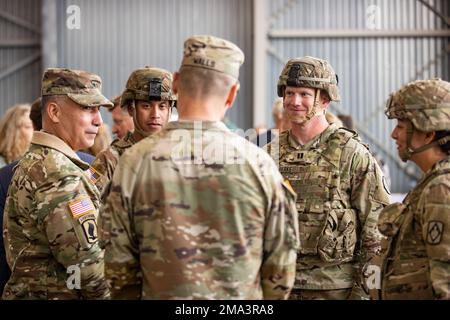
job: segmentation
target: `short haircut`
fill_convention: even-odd
[[[235,79],[228,75],[215,71],[197,67],[183,66],[179,72],[179,78],[180,88],[185,91],[198,98],[210,96],[225,96],[233,85],[237,83]]]
[[[42,108],[41,101],[42,101],[41,97],[39,97],[32,103],[31,108],[30,114],[30,118],[33,124],[35,132],[36,131],[38,131],[42,129]]]
[[[42,96],[41,103],[41,114],[44,115],[47,105],[52,102],[60,103],[66,101],[66,99],[70,99],[65,95],[50,95],[46,96]]]

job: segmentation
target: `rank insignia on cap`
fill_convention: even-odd
[[[101,174],[92,167],[89,167],[88,171],[87,169],[87,172],[89,176],[90,181],[94,184],[96,183],[101,176]]]
[[[69,210],[71,211],[72,215],[75,219],[77,219],[87,214],[95,211],[96,210],[90,198],[86,196],[84,196],[76,199],[70,202],[69,203]]]
[[[86,219],[82,224],[83,230],[85,235],[88,242],[89,243],[91,244],[96,242],[98,238],[97,230],[97,226],[95,220],[96,219]]]

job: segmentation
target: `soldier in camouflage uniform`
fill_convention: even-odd
[[[183,60],[179,73],[175,74],[173,87],[178,96],[178,110],[180,121],[169,123],[163,131],[147,138],[124,153],[115,172],[110,193],[102,212],[111,216],[111,239],[105,250],[105,272],[111,284],[112,299],[282,299],[288,296],[294,280],[298,229],[296,225],[295,194],[287,189],[272,159],[264,152],[249,142],[228,130],[221,120],[234,101],[239,87],[238,75],[244,56],[241,50],[231,42],[211,36],[195,36],[186,40]]]
[[[130,131],[134,131],[134,124],[132,115],[129,114],[127,110],[120,107],[121,95],[115,97],[112,101],[115,104],[111,112],[112,119],[113,123],[112,130],[113,135],[118,139],[122,138]]]
[[[121,97],[120,104],[120,108],[127,108],[129,113],[133,117],[134,127],[134,131],[126,134],[123,138],[114,140],[109,148],[99,153],[92,165],[101,176],[96,184],[101,193],[106,189],[113,175],[114,170],[117,165],[119,158],[125,150],[149,135],[159,132],[168,123],[171,113],[171,108],[175,106],[176,98],[172,91],[172,74],[164,69],[146,67],[132,72],[126,84],[126,88]]]
[[[382,299],[450,299],[450,98],[450,83],[439,79],[421,80],[410,83],[391,95],[386,107],[386,114],[389,119],[397,118],[397,125],[390,136],[396,141],[400,158],[404,161],[411,160],[425,173],[414,189],[410,191],[402,203],[396,203],[387,207],[381,212],[379,220],[379,230],[388,237],[383,242],[384,261],[381,282]]]
[[[375,160],[355,132],[327,122],[325,114],[330,101],[340,101],[336,74],[327,61],[308,56],[289,60],[280,75],[278,85],[278,96],[283,97],[284,107],[292,125],[292,129],[284,132],[265,149],[279,162],[279,168],[284,178],[289,180],[297,196],[297,208],[299,216],[300,247],[298,252],[296,281],[290,299],[345,299],[349,298],[362,299],[369,297],[369,289],[366,284],[365,275],[368,267],[380,252],[380,235],[377,229],[377,222],[379,213],[389,201],[388,193],[383,184],[383,175]]]
[[[99,76],[84,71],[54,68],[45,70],[42,83],[43,130],[34,133],[30,149],[19,162],[9,188],[4,221],[4,235],[7,258],[12,274],[4,290],[3,299],[104,299],[109,297],[109,291],[104,274],[103,250],[98,246],[96,221],[98,212],[100,196],[88,164],[79,159],[74,151],[92,146],[102,121],[98,107],[113,105],[101,93],[101,80]]]

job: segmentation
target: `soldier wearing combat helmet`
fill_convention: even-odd
[[[413,81],[391,95],[386,107],[386,114],[389,119],[397,119],[397,124],[391,135],[397,144],[399,156],[403,161],[412,161],[424,172],[423,176],[414,189],[410,191],[402,203],[395,203],[385,208],[380,215],[379,230],[388,237],[383,242],[383,263],[381,287],[382,299],[450,299],[450,156],[450,83],[439,79]]]
[[[85,71],[56,68],[50,68],[45,71],[42,82],[42,130],[34,132],[30,148],[17,166],[9,190],[5,209],[4,230],[7,259],[12,273],[3,293],[3,299],[104,299],[109,297],[109,292],[104,275],[103,252],[99,245],[97,235],[97,217],[100,204],[100,194],[88,174],[89,165],[81,160],[74,151],[91,147],[102,121],[99,109],[102,106],[112,107],[112,103],[101,94],[101,80],[99,76]]]
[[[296,278],[290,299],[368,299],[371,293],[366,282],[366,271],[380,253],[381,236],[377,229],[378,214],[389,201],[388,193],[383,183],[383,175],[374,158],[362,143],[355,132],[327,122],[325,115],[331,101],[340,101],[338,78],[330,64],[324,60],[307,56],[289,60],[280,75],[277,88],[278,95],[283,98],[283,105],[292,125],[291,129],[282,133],[279,138],[267,146],[267,150],[279,164],[280,172],[290,183],[297,194],[297,207],[299,218],[300,247],[298,253]]]
[[[172,108],[176,106],[177,97],[172,90],[172,73],[163,69],[151,67],[145,67],[132,72],[126,84],[126,88],[121,96],[120,103],[120,107],[127,110],[134,122],[134,132],[129,132],[121,139],[114,140],[109,148],[99,154],[92,165],[97,172],[99,177],[96,185],[102,193],[111,179],[120,157],[124,151],[147,136],[157,133],[167,124],[170,118]]]

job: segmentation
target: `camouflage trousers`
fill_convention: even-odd
[[[327,290],[313,290],[297,289],[293,288],[290,295],[288,300],[345,300],[349,299],[352,289],[352,288],[343,289]]]

